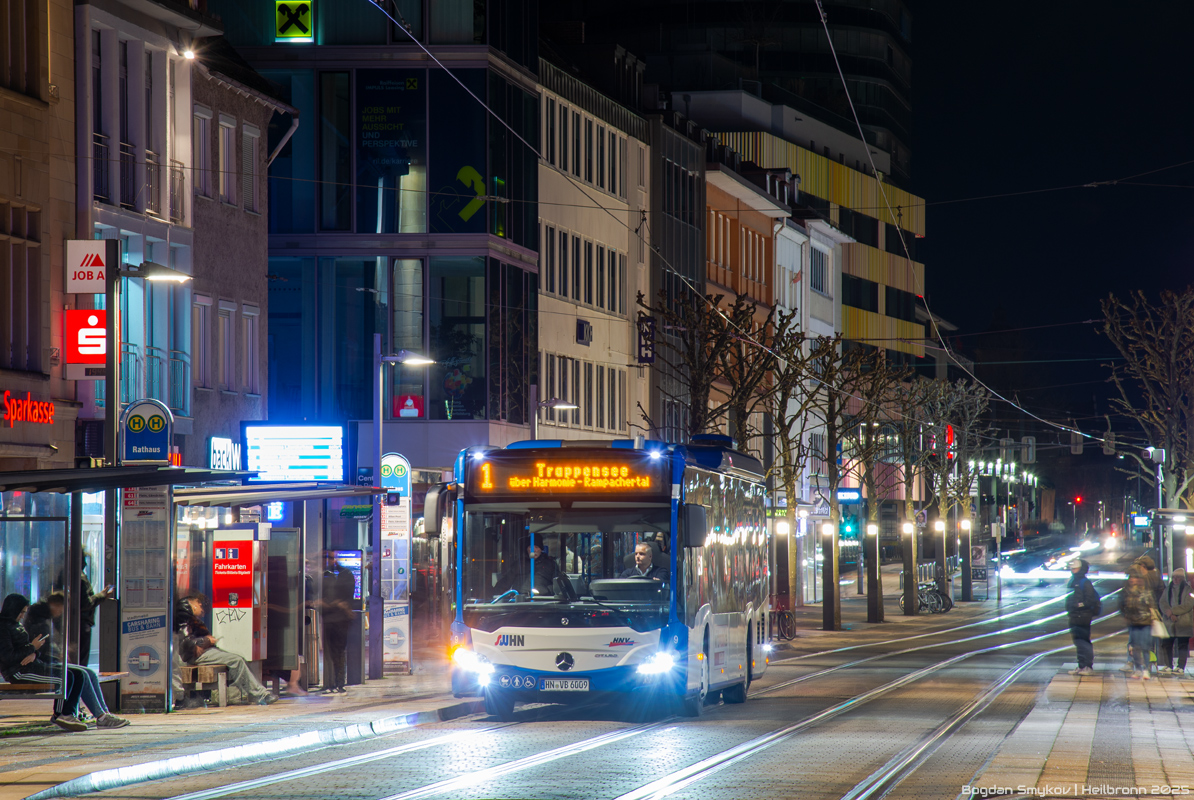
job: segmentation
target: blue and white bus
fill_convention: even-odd
[[[451,592],[452,681],[456,694],[484,693],[489,714],[507,720],[518,702],[584,703],[621,697],[637,707],[676,708],[691,716],[719,700],[744,703],[749,682],[763,673],[768,662],[769,536],[765,522],[763,472],[757,459],[731,449],[728,437],[704,436],[684,446],[661,443],[526,441],[504,448],[474,447],[462,452],[455,465],[455,482],[430,491],[425,516],[430,534],[439,537],[445,592]],[[650,555],[653,580],[633,572],[636,545],[643,559]]]

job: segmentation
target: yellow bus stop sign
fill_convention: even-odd
[[[313,41],[313,2],[309,0],[276,0],[275,9],[276,32],[275,37],[276,41]]]

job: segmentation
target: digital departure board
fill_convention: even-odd
[[[524,497],[531,498],[537,495],[613,495],[641,497],[659,495],[668,496],[667,460],[641,451],[586,453],[562,449],[546,455],[542,452],[504,451],[469,459],[467,489],[475,499]]]
[[[250,482],[318,481],[323,482],[342,482],[344,478],[343,428],[338,426],[285,426],[242,423],[245,468],[259,473],[258,477],[250,478]]]

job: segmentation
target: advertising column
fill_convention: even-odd
[[[172,642],[170,623],[171,586],[169,566],[171,562],[171,499],[169,487],[129,487],[122,491],[119,558],[121,631],[120,642],[121,665],[129,674],[121,683],[121,709],[125,711],[166,711],[170,705],[169,688],[171,684]],[[154,399],[133,402],[127,409],[121,423],[121,454],[123,464],[168,464],[173,418],[168,408]]]
[[[401,671],[409,672],[411,667],[410,617],[410,597],[409,588],[411,533],[411,470],[409,460],[396,453],[386,453],[382,458],[380,486],[388,490],[381,512],[382,560],[381,588],[384,602],[383,663],[395,667]]]

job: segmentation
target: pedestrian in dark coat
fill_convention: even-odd
[[[1077,653],[1078,667],[1070,673],[1080,676],[1093,674],[1094,653],[1090,628],[1092,620],[1101,613],[1101,601],[1097,592],[1088,578],[1089,564],[1085,560],[1077,559],[1070,563],[1072,576],[1068,586],[1070,592],[1066,599],[1066,609],[1069,619],[1070,631]]]
[[[1134,667],[1133,677],[1143,680],[1149,680],[1149,656],[1152,645],[1152,635],[1151,628],[1157,604],[1140,571],[1134,568],[1129,574],[1128,585],[1120,592],[1120,612],[1128,625],[1129,639],[1129,647]]]

